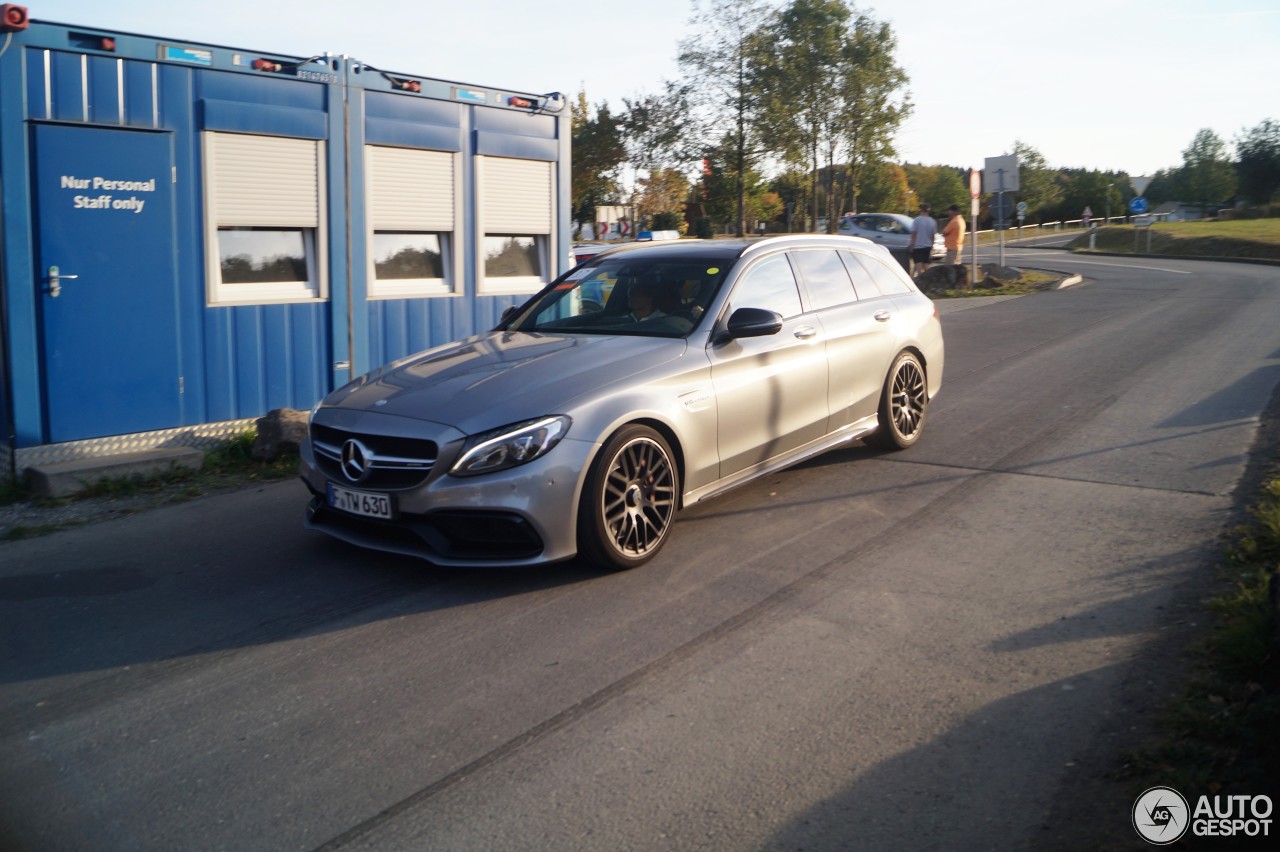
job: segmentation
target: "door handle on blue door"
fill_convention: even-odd
[[[61,280],[77,279],[79,275],[73,275],[61,274],[58,266],[53,265],[49,267],[47,279],[49,282],[49,290],[51,298],[58,298],[61,291]]]

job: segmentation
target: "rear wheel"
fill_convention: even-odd
[[[882,391],[878,414],[878,425],[876,431],[866,439],[868,443],[886,450],[899,450],[908,448],[918,440],[923,429],[928,401],[925,371],[918,358],[910,352],[903,352],[898,355],[889,371]]]
[[[590,561],[608,567],[625,569],[638,566],[653,558],[665,543],[674,520],[679,491],[679,475],[669,446],[660,434],[645,426],[633,425],[624,428],[609,439],[593,464],[584,487],[579,510],[578,537],[579,551]]]

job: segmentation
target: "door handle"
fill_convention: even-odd
[[[50,265],[48,272],[47,280],[49,283],[49,290],[51,298],[58,298],[61,291],[61,281],[66,280],[77,279],[79,275],[69,275],[61,273],[59,267],[55,265]]]
[[[811,326],[804,325],[796,328],[794,332],[794,336],[799,339],[809,339],[815,337],[817,334],[817,330]]]
[[[891,313],[886,310],[879,310],[873,316],[877,322],[888,322],[891,318]]]

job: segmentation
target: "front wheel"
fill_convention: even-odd
[[[622,429],[608,440],[593,464],[584,486],[579,509],[578,537],[579,551],[591,562],[613,568],[626,569],[638,566],[653,558],[665,543],[674,520],[679,491],[679,475],[669,445],[659,433],[645,426],[633,425]]]
[[[924,367],[912,352],[903,352],[898,355],[889,371],[882,392],[878,412],[878,425],[876,431],[865,440],[869,443],[886,450],[901,450],[911,446],[920,438],[924,425],[928,398]]]

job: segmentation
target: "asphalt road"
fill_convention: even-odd
[[[1280,292],[1274,267],[1089,257],[1038,251],[1033,265],[1085,274],[1084,285],[1000,302],[944,302],[948,370],[922,442],[904,454],[879,454],[855,445],[685,512],[664,555],[637,572],[599,575],[576,563],[541,570],[449,571],[361,551],[301,530],[303,487],[289,481],[0,546],[0,847],[9,850],[509,849],[516,850],[1047,848],[1057,836],[1057,807],[1096,755],[1123,747],[1134,705],[1161,697],[1145,666],[1194,630],[1186,606],[1209,581],[1259,418],[1280,381]],[[1114,802],[1114,811],[1075,817],[1128,822],[1131,802]]]

